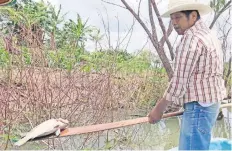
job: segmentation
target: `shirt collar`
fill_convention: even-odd
[[[191,33],[192,33],[204,27],[204,25],[201,19],[199,19],[199,20],[195,22],[195,24],[184,32],[184,34]]]

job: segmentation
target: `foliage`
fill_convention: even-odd
[[[210,3],[211,8],[212,8],[216,11],[214,12],[219,12],[221,8],[223,8],[225,6],[226,2],[226,0],[211,0]]]
[[[8,53],[3,49],[5,48],[0,48],[0,66],[3,67],[7,66],[9,63],[9,53]]]

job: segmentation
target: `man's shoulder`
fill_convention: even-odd
[[[186,38],[193,38],[203,42],[206,44],[206,43],[210,43],[212,40],[213,39],[217,39],[216,32],[209,29],[200,29],[194,32],[188,32],[185,34]]]
[[[211,32],[211,30],[206,28],[202,28],[197,30],[187,32],[186,35],[189,35],[190,37],[190,35],[194,37],[198,37],[198,38],[202,39],[208,36],[209,36],[209,35]]]
[[[191,40],[192,41],[193,40],[198,41],[203,39],[204,38],[200,35],[202,34],[192,33],[186,33],[184,34],[182,39],[187,40]]]

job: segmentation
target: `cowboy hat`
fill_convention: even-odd
[[[197,0],[169,0],[168,8],[169,9],[160,16],[165,17],[170,17],[171,14],[177,12],[187,10],[198,10],[200,14],[200,15],[204,15],[212,11],[211,7],[207,5],[197,2],[195,1]]]
[[[16,3],[16,0],[0,0],[0,6],[7,6],[12,5]]]

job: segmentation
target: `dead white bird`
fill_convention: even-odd
[[[60,130],[61,130],[67,127],[69,123],[68,121],[60,118],[58,119],[52,119],[45,121],[39,125],[35,127],[29,132],[27,133],[25,137],[21,139],[13,145],[18,146],[20,146],[27,142],[28,140],[33,139],[37,137],[45,136],[50,134],[54,133],[58,136],[60,134]]]

